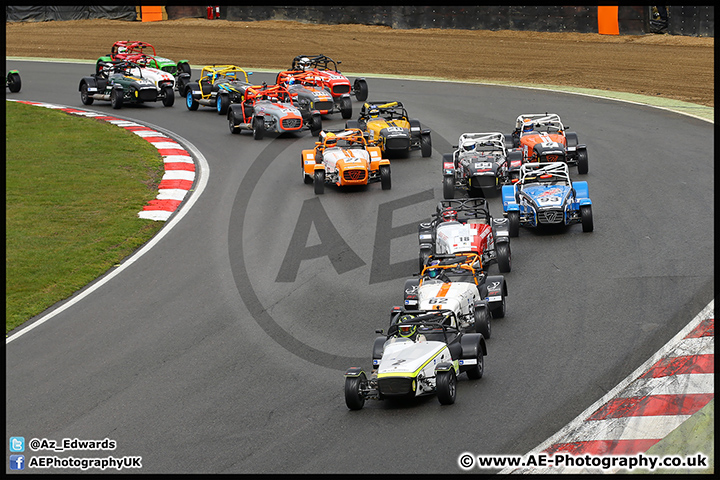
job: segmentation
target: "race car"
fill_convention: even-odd
[[[406,280],[404,288],[404,308],[409,311],[416,310],[423,311],[427,310],[448,309],[455,313],[461,326],[483,334],[486,339],[490,339],[491,331],[490,318],[504,318],[506,311],[507,286],[503,275],[488,275],[479,255],[473,253],[459,254],[435,255],[430,257],[428,265],[424,267],[419,276]]]
[[[368,86],[365,78],[357,78],[351,83],[349,79],[339,71],[338,65],[343,63],[321,54],[319,55],[299,55],[294,58],[289,71],[308,72],[312,72],[323,87],[328,87],[334,99],[338,99],[347,94],[354,95],[358,101],[364,102],[368,96]]]
[[[359,128],[368,134],[370,142],[378,145],[385,156],[395,156],[408,157],[410,150],[420,149],[423,157],[429,157],[432,153],[431,130],[422,128],[420,120],[408,118],[407,112],[402,103],[398,101],[384,101],[363,104],[358,120],[350,120],[346,122],[346,128]]]
[[[509,236],[518,237],[520,226],[533,227],[540,225],[569,225],[581,222],[583,232],[593,232],[592,202],[589,197],[587,181],[571,182],[567,164],[560,162],[544,162],[539,163],[526,163],[521,166],[519,181],[512,185],[502,186],[503,215],[507,217],[509,224]]]
[[[310,71],[283,71],[278,74],[276,78],[276,83],[285,86],[291,94],[296,104],[300,108],[306,108],[318,110],[322,114],[329,114],[337,112],[341,113],[342,118],[347,119],[352,117],[352,102],[349,94],[342,94],[334,99],[331,93],[330,86],[324,83],[324,77],[320,76],[314,72]]]
[[[454,198],[456,189],[467,191],[470,198],[484,196],[483,189],[499,190],[503,184],[510,183],[513,177],[517,177],[522,160],[522,152],[518,149],[508,151],[504,134],[497,132],[488,133],[463,133],[459,138],[458,145],[454,146],[456,150],[450,154],[443,154],[443,195],[446,200]]]
[[[239,133],[244,129],[252,130],[254,139],[259,140],[264,138],[266,132],[282,134],[292,132],[298,132],[303,129],[309,129],[314,137],[322,131],[322,121],[319,112],[315,111],[300,110],[293,105],[291,96],[287,89],[280,85],[268,85],[264,83],[260,85],[252,85],[245,88],[243,103],[229,105],[227,116],[230,132],[234,134]]]
[[[568,132],[557,114],[546,114],[523,114],[517,117],[515,130],[511,134],[513,148],[520,148],[523,156],[523,163],[530,162],[563,162],[571,166],[576,166],[579,174],[588,174],[588,157],[586,145],[578,143],[577,132]]]
[[[157,56],[154,46],[148,43],[140,41],[117,41],[112,45],[110,54],[99,58],[97,62],[103,61],[103,62],[119,60],[132,60],[133,55],[141,54],[152,59],[148,65],[171,74],[175,79],[176,90],[182,95],[185,90],[185,85],[190,81],[191,75],[191,68],[188,60],[181,60],[177,62],[164,57]]]
[[[226,115],[231,103],[242,103],[246,87],[251,85],[248,80],[248,76],[253,74],[237,66],[231,65],[211,65],[202,68],[199,82],[188,83],[183,92],[188,110],[195,111],[202,105],[214,108],[219,115]]]
[[[96,100],[110,101],[113,109],[121,109],[124,103],[139,104],[161,100],[164,106],[169,107],[174,104],[174,94],[172,84],[173,79],[169,76],[166,82],[158,82],[154,72],[150,72],[142,66],[129,61],[111,61],[109,62],[100,62],[96,65],[97,73],[82,78],[79,84],[81,100],[84,105],[90,105]]]
[[[483,269],[487,269],[491,264],[497,264],[501,273],[511,272],[511,256],[509,232],[509,221],[505,218],[492,218],[487,202],[484,198],[471,198],[444,200],[439,203],[430,222],[420,223],[418,227],[419,251],[419,267],[421,271],[427,265],[430,257],[440,254],[475,253],[480,255]]]
[[[381,182],[381,189],[386,190],[391,189],[391,176],[390,163],[387,159],[383,159],[379,148],[368,144],[366,138],[360,130],[356,129],[322,131],[319,136],[320,140],[315,145],[315,149],[302,150],[301,164],[304,183],[308,184],[313,183],[315,194],[323,194],[325,183],[335,184],[340,187],[351,185],[366,185],[371,182]]]
[[[9,70],[6,74],[6,86],[12,93],[16,93],[20,91],[22,82],[21,83],[21,78],[18,70]]]
[[[377,337],[373,346],[373,368],[369,378],[361,367],[351,367],[345,373],[345,403],[350,410],[362,409],[366,399],[383,400],[387,398],[407,397],[412,398],[427,395],[436,394],[441,405],[449,405],[455,402],[458,377],[463,372],[472,380],[480,379],[484,374],[487,351],[485,340],[480,333],[466,333],[459,325],[453,312],[445,310],[420,314],[398,312],[385,335]]]

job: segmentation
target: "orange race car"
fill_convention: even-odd
[[[319,136],[320,140],[315,143],[315,149],[302,150],[301,163],[304,182],[308,184],[313,183],[315,194],[324,194],[324,183],[331,183],[338,186],[361,185],[366,185],[371,182],[381,181],[381,189],[386,190],[391,188],[390,160],[382,159],[380,148],[369,144],[360,129],[343,129],[345,130],[322,131]]]
[[[521,148],[523,156],[523,163],[530,162],[564,162],[569,166],[576,165],[579,174],[588,174],[588,157],[586,145],[578,143],[577,132],[568,132],[557,114],[546,114],[523,114],[517,117],[515,130],[511,134],[514,148]]]

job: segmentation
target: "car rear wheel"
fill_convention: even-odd
[[[350,97],[341,97],[340,102],[340,109],[341,115],[343,119],[348,119],[352,117],[352,103]]]
[[[367,83],[364,79],[355,79],[354,86],[355,94],[357,101],[363,102],[367,99],[369,90]]]
[[[313,175],[314,191],[315,194],[324,194],[325,178],[325,170],[315,170]]]
[[[449,405],[455,403],[456,395],[457,379],[454,370],[450,370],[446,371],[436,372],[436,385],[438,400],[443,405]]]
[[[507,273],[511,271],[511,254],[510,247],[509,243],[497,243],[496,246],[496,256],[498,264],[499,271],[502,273]]]
[[[592,232],[594,228],[593,222],[592,209],[591,205],[584,205],[580,207],[581,220],[583,232]]]
[[[475,330],[477,333],[481,333],[486,339],[489,339],[491,335],[491,321],[490,316],[486,308],[475,308],[474,312]]]
[[[256,140],[261,140],[264,138],[265,130],[265,125],[263,117],[257,116],[253,118],[252,126],[253,130],[253,138]]]
[[[586,149],[578,149],[577,153],[578,153],[577,165],[578,173],[581,174],[587,174],[589,169],[588,160],[588,155]]]
[[[20,76],[17,72],[13,72],[8,75],[7,80],[7,85],[11,93],[15,93],[19,92],[21,88],[21,80]]]
[[[479,343],[477,349],[478,353],[477,354],[476,363],[473,367],[466,371],[468,378],[475,380],[482,378],[484,371],[484,357],[482,347]]]
[[[173,88],[170,86],[164,86],[163,89],[164,96],[162,102],[165,107],[170,107],[174,105],[175,97]]]
[[[356,377],[346,377],[345,382],[345,399],[347,407],[351,410],[360,410],[364,406],[365,398],[361,391],[361,388],[366,381],[366,377],[364,373],[360,373],[360,375]]]
[[[188,87],[186,93],[186,105],[188,109],[188,110],[195,111],[199,108],[199,104],[195,98],[193,97],[192,88]]]
[[[80,93],[81,95],[81,100],[84,105],[92,105],[94,101],[94,99],[89,95],[88,90],[88,85],[84,82],[81,87]]]
[[[520,213],[516,211],[508,212],[507,216],[509,223],[509,237],[518,237],[519,233],[520,221]]]
[[[219,95],[216,103],[217,113],[220,115],[226,115],[231,102],[229,95]]]
[[[391,189],[391,171],[389,165],[381,165],[379,168],[380,172],[381,186],[382,190],[387,190]]]
[[[190,65],[186,62],[182,62],[177,65],[178,69],[178,71],[182,73],[186,73],[191,75],[191,69]]]
[[[122,107],[123,103],[123,90],[121,89],[113,89],[111,93],[111,105],[113,109],[119,109]]]
[[[430,157],[432,154],[432,143],[430,133],[421,134],[420,140],[421,152],[422,157]]]
[[[453,199],[455,191],[454,180],[454,176],[450,175],[444,175],[443,178],[443,195],[444,199]]]

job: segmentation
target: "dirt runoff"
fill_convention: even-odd
[[[592,34],[505,31],[425,29],[398,30],[383,26],[310,24],[288,21],[236,22],[193,18],[158,22],[135,22],[108,20],[92,20],[6,23],[6,56],[65,58],[94,60],[108,52],[116,40],[140,40],[153,44],[158,55],[177,60],[185,59],[195,66],[215,64],[234,64],[246,69],[287,70],[296,54],[324,54],[342,62],[340,69],[345,73],[434,76],[452,79],[492,82],[509,81],[525,84],[556,85],[626,92],[678,100],[714,107],[714,38],[663,35],[619,36]]]

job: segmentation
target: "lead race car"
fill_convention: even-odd
[[[202,68],[199,82],[191,82],[186,86],[183,94],[186,99],[186,105],[189,111],[196,111],[200,105],[214,107],[219,115],[226,115],[231,104],[243,102],[246,88],[251,85],[248,80],[248,75],[254,74],[234,65],[211,65]]]
[[[589,169],[588,162],[588,157],[586,145],[578,143],[577,133],[566,131],[566,127],[562,122],[557,114],[523,114],[518,116],[516,120],[516,127],[511,135],[513,147],[521,150],[523,157],[523,163],[532,162],[563,162],[571,166],[576,166],[579,174],[587,174]]]
[[[245,88],[243,101],[239,104],[231,104],[227,112],[227,116],[230,132],[236,134],[245,129],[252,130],[254,139],[259,140],[264,138],[266,131],[279,134],[297,132],[303,129],[309,129],[313,136],[318,135],[322,129],[322,122],[319,111],[300,110],[293,105],[292,97],[286,88],[280,85],[263,85],[252,85]]]
[[[393,397],[416,397],[435,394],[442,405],[452,404],[456,401],[458,376],[463,372],[472,380],[480,379],[484,374],[487,348],[482,334],[465,332],[458,324],[453,312],[445,310],[420,314],[399,312],[394,316],[386,335],[375,338],[373,349],[373,368],[369,378],[361,367],[351,367],[345,373],[345,399],[347,407],[352,410],[360,410],[367,399],[382,400]]]
[[[499,132],[489,132],[485,133],[464,133],[460,135],[458,145],[454,146],[456,150],[450,154],[443,154],[442,164],[443,176],[443,195],[446,200],[454,198],[456,189],[467,191],[470,198],[484,196],[483,189],[499,190],[502,185],[510,183],[513,178],[517,178],[522,159],[522,152],[518,149],[507,150],[505,135]]]
[[[133,56],[142,55],[150,59],[146,65],[153,67],[168,73],[173,76],[175,80],[174,85],[181,96],[185,90],[185,85],[190,81],[191,75],[191,67],[187,60],[174,61],[165,57],[157,56],[154,46],[146,42],[138,41],[117,41],[112,46],[109,54],[99,58],[97,62],[103,62],[125,60],[132,60]]]
[[[81,100],[84,105],[90,105],[96,100],[110,101],[113,109],[120,109],[126,103],[139,104],[161,100],[164,106],[169,107],[174,104],[174,94],[171,84],[157,81],[157,77],[141,65],[128,61],[113,61],[109,62],[98,62],[96,73],[82,78],[79,85]],[[172,81],[171,77],[168,82]]]
[[[569,225],[581,222],[583,232],[592,232],[594,227],[592,212],[592,202],[589,197],[587,181],[571,182],[567,164],[560,162],[547,162],[545,163],[529,163],[521,165],[519,181],[512,185],[502,186],[503,211],[509,222],[509,236],[514,237],[518,236],[520,226],[535,227],[542,225]]]
[[[391,186],[391,173],[389,160],[383,159],[379,148],[368,144],[366,138],[360,130],[356,129],[322,131],[319,136],[320,141],[316,142],[314,149],[303,150],[301,159],[304,183],[308,184],[313,183],[315,194],[322,194],[326,183],[334,184],[340,187],[352,185],[365,185],[369,183],[380,181],[382,190],[389,190]]]
[[[491,216],[487,202],[484,198],[445,200],[439,202],[430,222],[420,223],[418,227],[419,251],[419,265],[420,271],[428,264],[430,257],[439,254],[475,253],[481,256],[483,268],[487,268],[496,263],[501,273],[511,272],[511,256],[509,232],[509,221],[505,218],[495,218]]]
[[[481,333],[488,340],[491,335],[491,318],[503,318],[506,313],[506,297],[508,291],[504,275],[488,275],[478,254],[468,253],[469,254],[439,255],[430,258],[430,264],[423,269],[419,276],[406,280],[404,287],[404,308],[408,311],[422,311],[444,309],[452,310],[456,315],[462,327]]]

